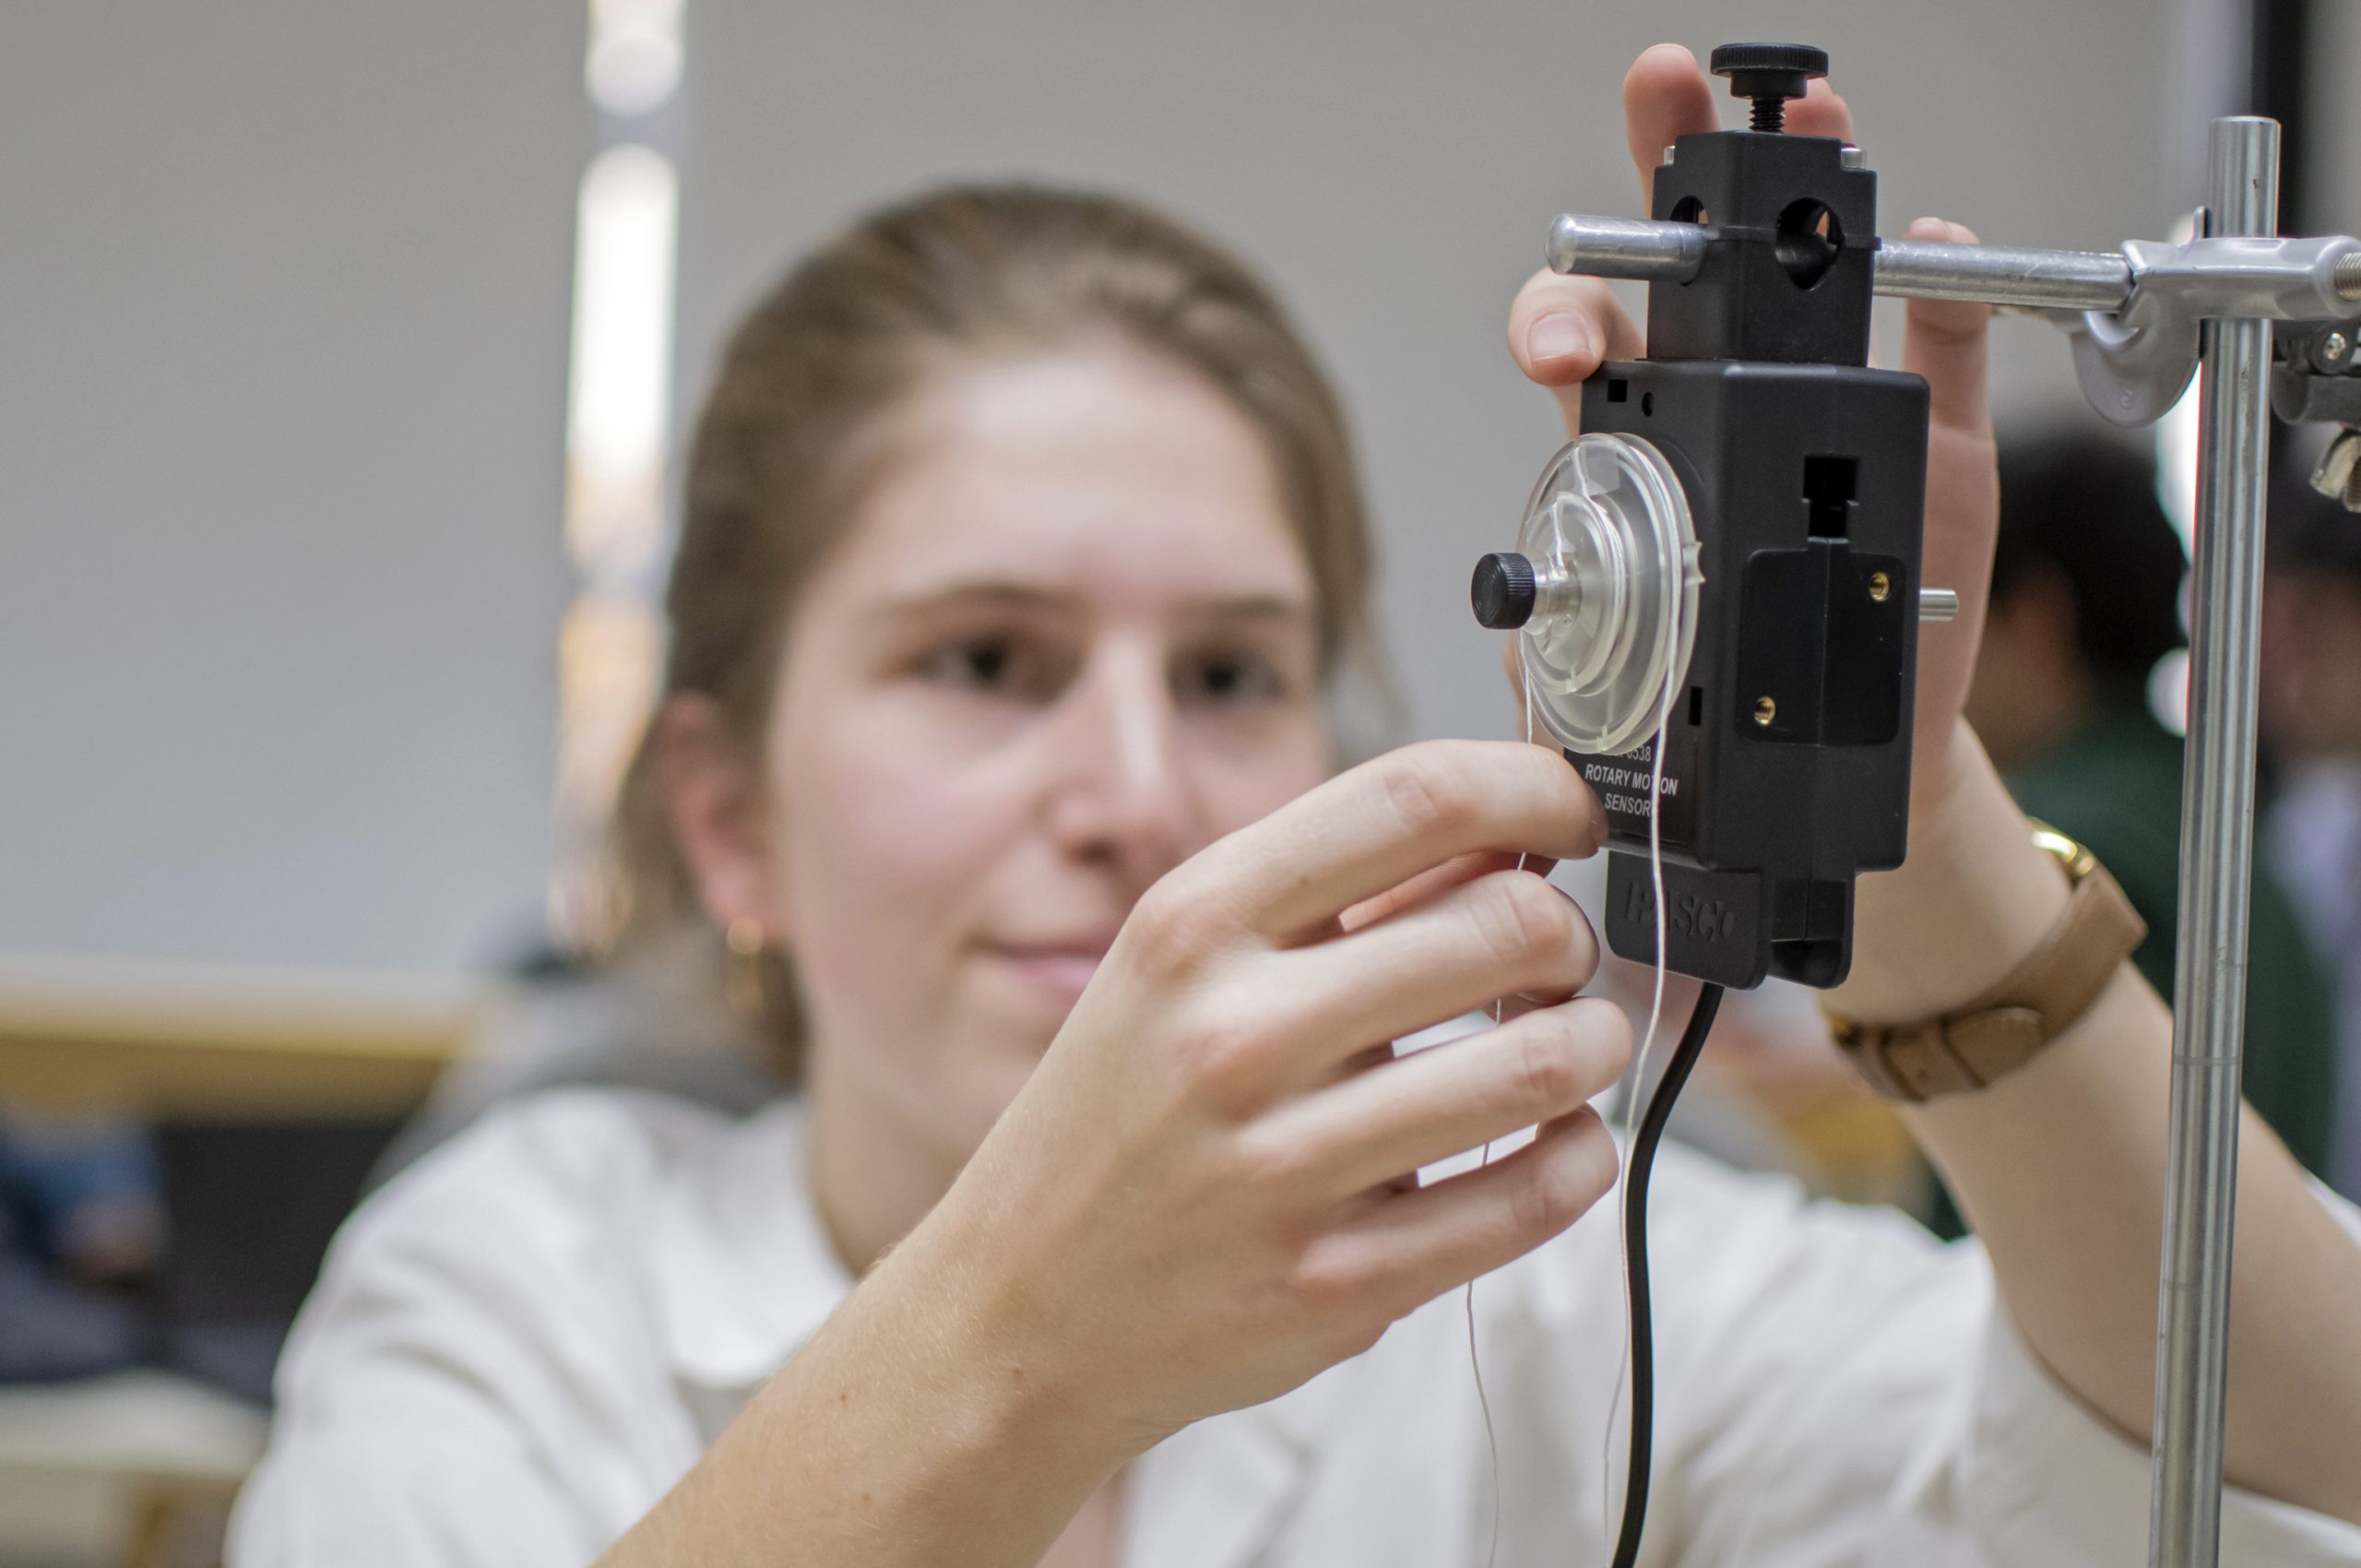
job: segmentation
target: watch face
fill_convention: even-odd
[[[1623,754],[1655,732],[1670,693],[1682,687],[1693,645],[1700,570],[1694,529],[1685,492],[1663,455],[1643,437],[1596,432],[1568,444],[1551,459],[1532,496],[1520,532],[1520,551],[1535,564],[1536,608],[1521,632],[1519,650],[1529,698],[1546,729],[1566,750],[1585,754]]]
[[[2058,861],[2065,870],[2070,884],[2079,884],[2097,863],[2094,856],[2085,846],[2038,819],[2028,817],[2035,843]]]

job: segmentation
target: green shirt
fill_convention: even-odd
[[[2105,699],[2079,731],[2008,781],[2023,809],[2087,845],[2117,878],[2150,932],[2132,956],[2135,964],[2168,1004],[2174,996],[2182,743],[2157,724],[2136,699]],[[2259,863],[2252,883],[2243,1085],[2247,1099],[2308,1169],[2324,1170],[2332,1130],[2337,1054],[2333,997],[2284,891]]]

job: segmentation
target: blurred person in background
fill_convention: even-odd
[[[2332,1185],[2349,1196],[2361,1196],[2361,518],[2284,472],[2274,491],[2269,530],[2271,559],[2264,592],[2261,726],[2265,743],[2283,772],[2282,789],[2265,821],[2260,848],[2303,916],[2303,927],[2332,970],[2338,993],[2340,1069],[2347,1090],[2338,1101],[2329,1173]]]
[[[2180,610],[2187,555],[2159,501],[2155,466],[2146,456],[2094,434],[2003,440],[1999,448],[2000,515],[1987,624],[1965,712],[2023,809],[2087,845],[2114,873],[2148,927],[2132,960],[2162,997],[2174,995],[2183,743],[2153,717],[2149,692],[2160,660],[2185,646]],[[2309,1170],[2326,1172],[2339,1076],[2331,992],[2294,906],[2259,857],[2253,882],[2243,1088],[2249,1102]]]
[[[829,1568],[1319,1568],[1484,1562],[1491,1518],[1501,1563],[1561,1561],[1612,1534],[1618,1506],[1596,1463],[1623,1377],[1611,1142],[1590,1106],[1630,1057],[1621,1014],[1579,992],[1597,961],[1587,922],[1536,873],[1599,847],[1599,805],[1552,748],[1436,741],[1345,769],[1334,703],[1367,635],[1368,529],[1336,398],[1265,289],[1221,250],[1128,200],[999,185],[939,192],[871,216],[800,266],[735,333],[690,448],[665,691],[623,811],[639,921],[693,931],[797,1087],[745,1120],[617,1088],[546,1095],[490,1115],[385,1187],[344,1229],[281,1367],[272,1449],[239,1503],[237,1564],[827,1564]],[[1980,1233],[1949,1248],[1889,1212],[1836,1208],[1667,1149],[1652,1198],[1661,1377],[1653,1557],[1684,1563],[2055,1562],[2131,1556],[2143,1538],[2169,1016],[2121,963],[2020,1073],[1908,1112]],[[1921,648],[1910,862],[1862,883],[1855,975],[1833,1004],[1872,1024],[1925,1020],[1985,992],[2056,930],[2071,895],[1961,721],[1994,525],[1983,309],[1914,302],[1906,356],[1931,387],[1926,572],[1962,588],[1962,619]],[[2248,1123],[2243,1157],[2224,1549],[2243,1562],[2361,1562],[2361,1213],[2315,1194],[2267,1128]],[[1643,343],[1604,284],[1541,273],[1511,305],[1515,362],[1559,394]],[[1627,129],[1643,183],[1667,142],[1716,125],[1718,96],[1687,51],[1659,45],[1626,81]],[[1501,1027],[1398,1058],[1389,1042],[1498,1001]],[[1818,81],[1788,122],[1805,135],[1850,136],[1845,106]],[[1445,1180],[1417,1172],[1531,1127],[1534,1139]],[[1498,1369],[1487,1404],[1465,1375],[1472,1331]]]
[[[0,1383],[49,1381],[89,1376],[134,1365],[153,1352],[155,1325],[148,1293],[164,1236],[156,1154],[152,1139],[141,1126],[108,1120],[54,1119],[14,1111],[0,1115]]]

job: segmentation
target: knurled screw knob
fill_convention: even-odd
[[[1531,561],[1519,552],[1493,552],[1480,558],[1474,570],[1470,590],[1472,607],[1478,624],[1489,629],[1514,629],[1524,626],[1533,614],[1536,595],[1535,572]]]
[[[1750,130],[1774,133],[1784,132],[1785,101],[1805,96],[1809,79],[1826,77],[1829,58],[1824,51],[1805,45],[1772,43],[1738,43],[1720,46],[1712,52],[1709,63],[1712,73],[1730,78],[1732,95],[1751,100],[1752,112]]]

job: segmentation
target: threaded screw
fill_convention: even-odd
[[[1805,96],[1809,80],[1826,76],[1828,61],[1824,52],[1809,46],[1774,43],[1742,43],[1719,46],[1710,56],[1710,70],[1729,79],[1733,95],[1749,99],[1751,106],[1750,131],[1779,134],[1785,131],[1785,100]]]

